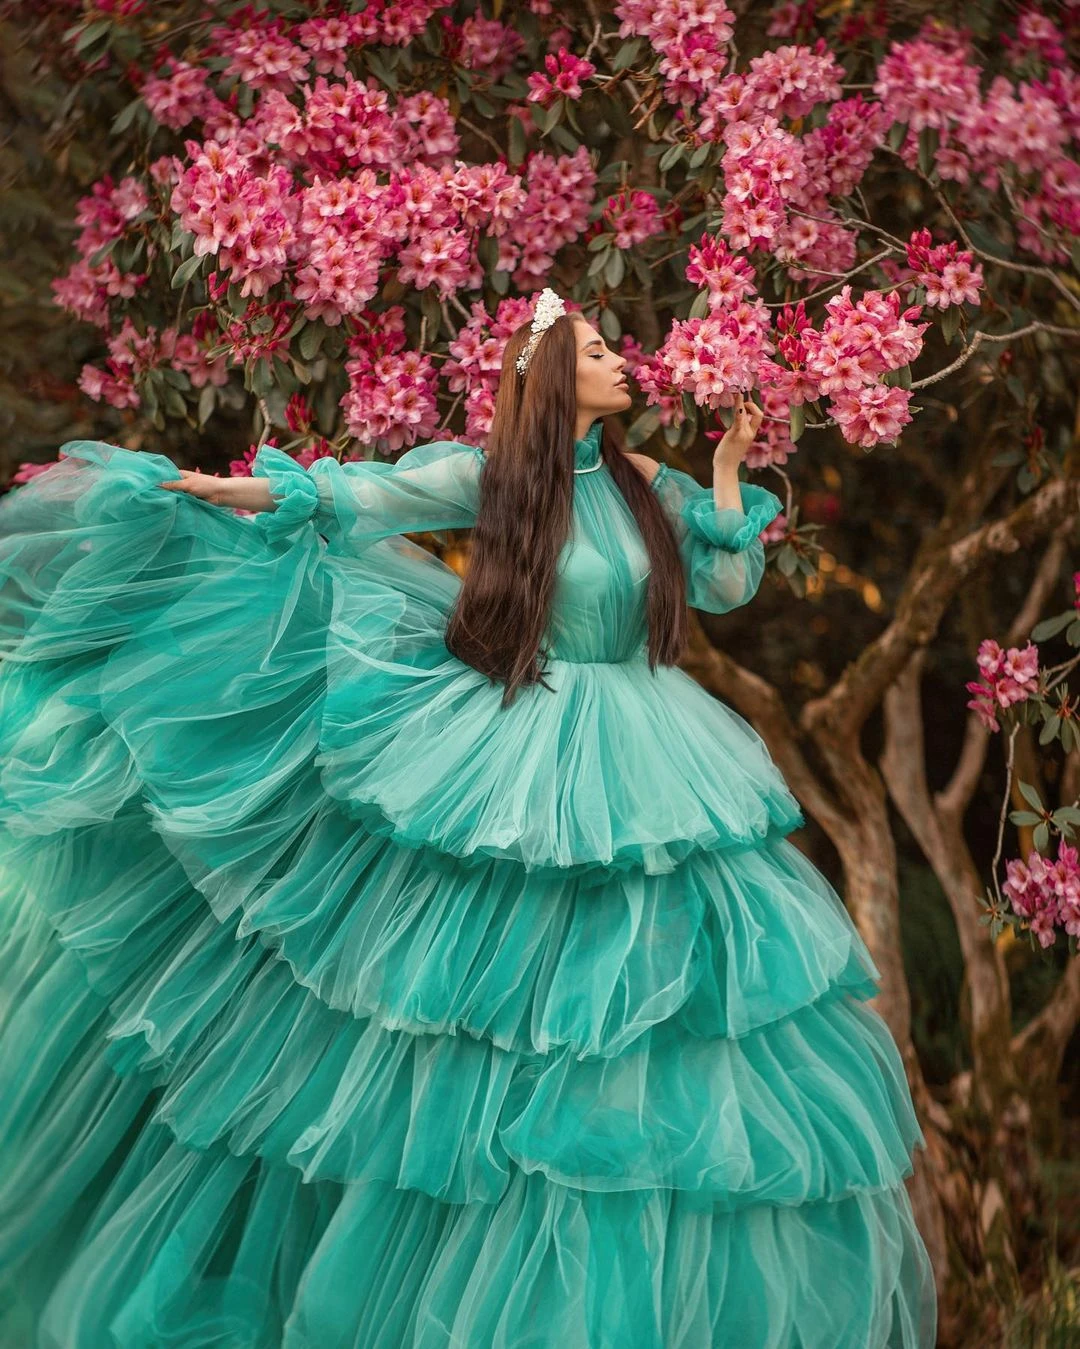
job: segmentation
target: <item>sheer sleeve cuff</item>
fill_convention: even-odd
[[[260,512],[258,517],[260,525],[269,538],[284,536],[311,519],[319,506],[319,496],[316,484],[304,467],[285,452],[269,446],[264,446],[257,451],[252,467],[252,476],[267,478],[271,496],[279,503],[274,511]]]
[[[781,513],[782,503],[776,495],[759,485],[739,482],[742,508],[717,509],[712,487],[704,488],[684,503],[681,514],[691,532],[716,547],[735,553],[746,549],[769,524]]]

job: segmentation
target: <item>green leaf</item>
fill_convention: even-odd
[[[74,51],[80,55],[86,53],[91,46],[108,35],[113,25],[111,19],[102,19],[90,23],[79,32],[74,44]]]
[[[944,312],[941,319],[941,329],[943,337],[946,343],[951,343],[959,328],[961,313],[959,306],[951,305]]]
[[[616,54],[612,62],[612,71],[617,72],[626,68],[633,64],[638,57],[644,44],[642,38],[637,37],[623,43]]]
[[[1036,789],[1033,785],[1020,781],[1018,784],[1019,791],[1024,798],[1032,807],[1041,812],[1043,811],[1043,804]]]
[[[622,281],[625,275],[625,261],[622,251],[613,248],[609,253],[604,272],[605,283],[609,289],[616,289]]]
[[[922,173],[929,177],[934,170],[936,153],[939,145],[939,134],[937,129],[933,127],[925,127],[919,134],[918,165]]]
[[[805,428],[805,410],[803,405],[797,405],[790,408],[789,425],[789,432],[791,440],[795,443],[800,439]]]
[[[192,257],[181,263],[173,274],[170,285],[172,289],[178,289],[184,285],[196,274],[203,262],[203,256],[193,255]]]
[[[1021,408],[1025,402],[1026,394],[1023,382],[1017,375],[1011,374],[1005,380],[1006,387]]]
[[[508,271],[503,270],[499,270],[492,273],[489,279],[492,287],[498,295],[506,295],[509,291],[511,275]]]
[[[1043,727],[1038,739],[1039,745],[1046,745],[1056,738],[1061,724],[1061,717],[1055,714],[1048,719]]]
[[[542,133],[547,136],[561,120],[563,108],[563,98],[557,98],[544,114],[540,124]]]
[[[1080,275],[1080,238],[1074,244],[1072,250],[1071,255],[1072,267]]]
[[[658,166],[661,171],[666,171],[673,167],[684,154],[685,147],[683,143],[679,142],[675,142],[668,147],[661,157]]]
[[[606,250],[597,253],[591,261],[587,270],[587,275],[591,277],[599,275],[606,267],[610,255],[610,250]]]
[[[305,360],[310,361],[316,357],[322,345],[326,332],[325,326],[319,321],[309,323],[300,331],[298,344],[300,354]]]
[[[274,384],[270,363],[265,359],[258,359],[253,362],[251,376],[251,387],[256,396],[264,399],[273,392]]]
[[[1033,834],[1033,842],[1037,850],[1041,853],[1046,851],[1049,843],[1049,825],[1044,821],[1035,828]]]
[[[1069,645],[1075,647],[1080,646],[1080,618],[1076,618],[1070,624],[1065,633],[1066,640]]]
[[[712,142],[706,141],[697,147],[690,156],[689,165],[690,169],[696,169],[701,167],[709,157],[714,148]]]
[[[561,125],[554,125],[550,132],[550,138],[564,149],[571,154],[575,153],[580,145],[580,141],[565,127]]]
[[[141,108],[145,106],[140,96],[129,102],[114,118],[111,127],[111,134],[119,134],[128,129],[133,123]]]
[[[898,151],[905,139],[908,131],[908,127],[907,123],[897,121],[892,124],[887,136],[887,143],[892,150]]]
[[[1035,825],[1043,817],[1028,811],[1013,810],[1009,814],[1009,820],[1016,825],[1025,826]]]
[[[527,148],[525,132],[520,120],[517,116],[511,115],[509,119],[508,144],[508,158],[511,166],[516,166],[522,163],[525,157]]]
[[[613,343],[618,341],[622,334],[621,322],[612,308],[606,307],[600,314],[599,326],[603,335],[608,341]]]
[[[699,292],[690,308],[689,315],[690,318],[704,318],[709,311],[710,297],[708,290],[703,290]]]
[[[794,547],[789,543],[785,543],[781,548],[777,556],[777,565],[782,574],[788,577],[793,576],[798,569],[798,555]]]
[[[611,232],[607,231],[596,236],[590,240],[587,246],[587,251],[595,252],[600,249],[609,247],[613,243],[615,235]]]
[[[1073,609],[1041,621],[1032,628],[1029,638],[1036,643],[1052,637],[1061,631],[1078,617]]]
[[[626,436],[626,441],[629,448],[634,448],[640,445],[650,438],[656,430],[659,424],[659,410],[654,407],[648,409],[638,416],[629,429]]]
[[[207,383],[200,392],[198,403],[197,418],[198,428],[202,429],[214,411],[216,404],[216,387]]]
[[[499,242],[493,235],[483,235],[477,246],[477,257],[486,272],[493,270],[498,259],[499,253]]]

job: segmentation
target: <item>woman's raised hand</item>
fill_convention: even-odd
[[[755,438],[764,418],[763,410],[750,400],[745,399],[741,393],[737,393],[732,424],[718,443],[714,453],[714,461],[731,462],[737,465],[742,461]]]

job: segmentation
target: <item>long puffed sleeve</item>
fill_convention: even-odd
[[[264,446],[257,453],[252,468],[253,476],[267,477],[271,495],[279,504],[273,512],[260,512],[256,517],[267,536],[286,535],[309,521],[318,533],[325,535],[332,547],[353,553],[380,539],[396,534],[471,526],[476,521],[483,456],[478,449],[454,441],[440,441],[413,447],[395,462],[358,460],[341,463],[331,456],[315,459],[308,470],[283,451]]]
[[[783,509],[779,497],[759,485],[739,482],[742,509],[733,508],[717,509],[712,487],[703,487],[689,475],[662,463],[651,483],[676,534],[687,582],[687,600],[690,606],[720,615],[745,604],[755,595],[765,571],[764,545],[758,536]]]

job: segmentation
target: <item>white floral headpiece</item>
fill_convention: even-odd
[[[530,336],[524,348],[517,358],[516,367],[521,376],[525,375],[529,362],[542,333],[553,324],[555,320],[566,312],[563,300],[550,288],[545,288],[541,293],[535,306]]]

